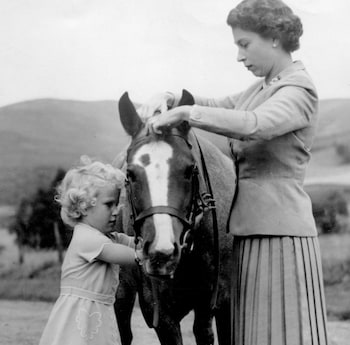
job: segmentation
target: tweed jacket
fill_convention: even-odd
[[[237,172],[237,180],[231,182],[238,184],[229,221],[229,229],[232,234],[242,236],[256,235],[281,236],[317,236],[310,198],[303,188],[306,167],[310,159],[310,151],[315,133],[317,122],[318,99],[315,87],[301,62],[298,61],[283,71],[267,86],[261,79],[245,91],[239,94],[218,99],[195,98],[196,105],[191,109],[190,124],[195,127],[212,131],[229,137],[230,148]]]

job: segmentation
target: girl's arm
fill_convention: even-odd
[[[110,263],[122,265],[130,265],[134,264],[138,261],[142,261],[143,255],[140,249],[136,250],[124,245],[116,243],[108,243],[103,246],[103,248],[100,253],[97,257],[97,259]]]
[[[127,235],[124,233],[116,233],[115,235],[116,239],[116,242],[120,244],[125,245],[132,248],[135,248],[135,238],[132,236]],[[140,249],[140,245],[138,243],[137,248],[138,249]]]

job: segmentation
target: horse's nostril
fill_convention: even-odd
[[[144,255],[148,256],[149,254],[150,242],[146,241],[143,243],[143,251]]]

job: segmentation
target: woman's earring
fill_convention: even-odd
[[[275,43],[273,43],[273,47],[276,48],[277,46],[277,44]]]

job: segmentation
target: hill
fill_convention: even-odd
[[[126,143],[128,139],[121,127],[117,107],[117,102],[110,101],[88,102],[48,99],[37,100],[19,103],[0,108],[0,204],[8,203],[15,204],[20,196],[30,194],[37,188],[38,184],[47,183],[59,167],[65,169],[78,162],[81,155],[85,154],[110,162]]]
[[[323,100],[320,102],[318,131],[313,145],[312,158],[310,166],[308,170],[307,181],[310,183],[338,183],[350,185],[350,99],[333,99],[331,100]]]
[[[40,99],[13,104],[0,109],[0,205],[9,204],[16,204],[22,196],[29,195],[36,190],[38,185],[44,185],[50,181],[58,168],[66,169],[79,161],[79,157],[84,154],[107,161],[111,161],[129,141],[120,124],[116,101],[101,101],[93,102],[51,99]],[[335,173],[339,174],[350,173],[350,166],[338,151],[339,145],[344,145],[350,149],[349,137],[350,133],[350,99],[333,99],[320,101],[320,117],[319,130],[314,144],[312,164],[309,170],[308,179],[318,183],[324,178],[330,179]],[[200,132],[222,148],[226,147],[225,138]]]
[[[318,133],[314,145],[313,150],[319,150],[330,145],[343,142],[347,138],[349,138],[350,132],[350,99],[332,99],[330,100],[322,100],[320,103],[319,114],[319,118]]]

